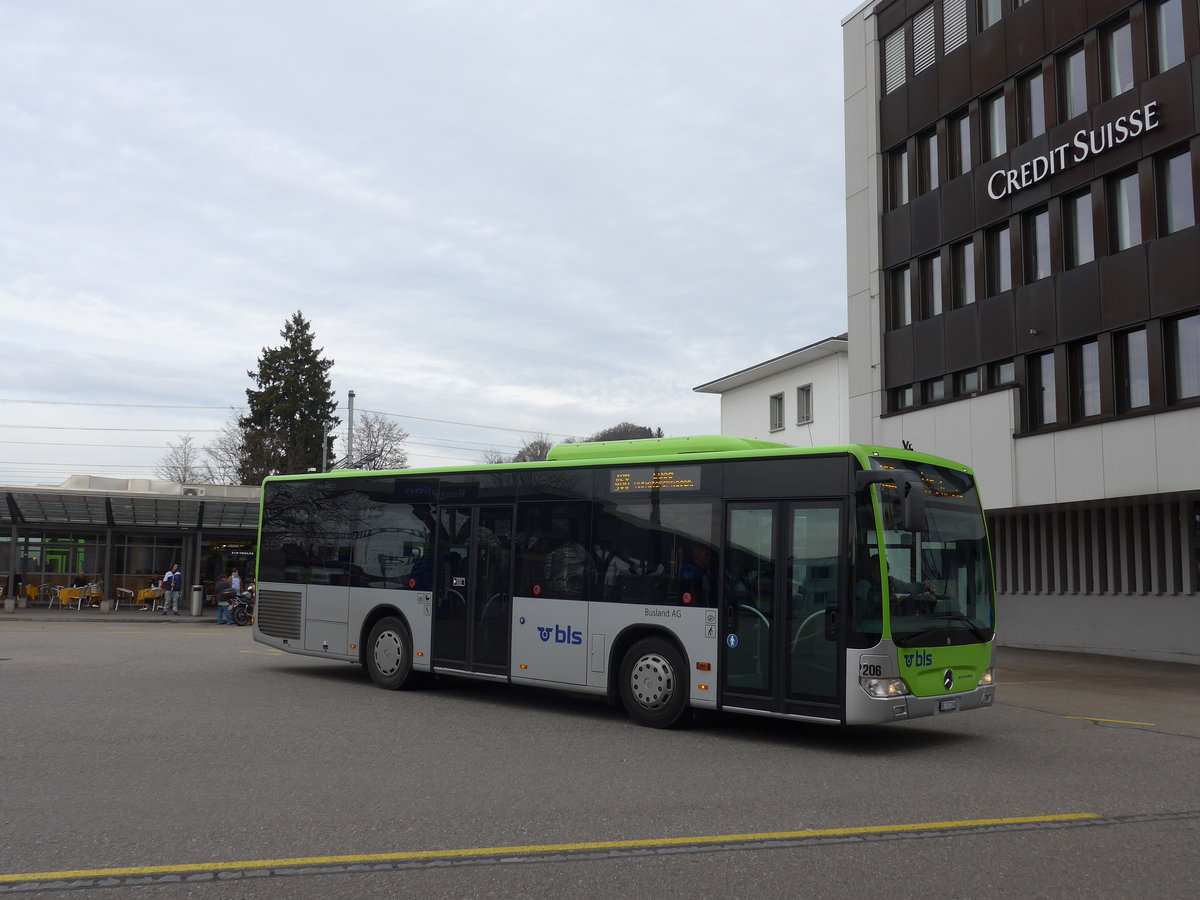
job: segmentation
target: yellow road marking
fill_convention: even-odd
[[[1138,722],[1083,716],[1071,716],[1067,715],[1062,717],[1069,719],[1115,724],[1152,727],[1157,727],[1156,723]]]
[[[1072,814],[1035,816],[793,831],[570,843],[399,852],[168,865],[71,870],[0,875],[0,883],[126,876],[139,876],[211,871],[302,867],[369,863],[538,854],[545,853],[747,842],[898,833],[937,830],[945,831],[990,826],[1069,822],[1100,818],[1098,813],[1076,813]]]

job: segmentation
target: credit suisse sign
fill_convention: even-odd
[[[1120,145],[1159,126],[1158,101],[1153,100],[1091,130],[1081,129],[1067,142],[1014,168],[997,170],[988,178],[987,189],[990,199],[998,200],[1038,183],[1047,177]]]

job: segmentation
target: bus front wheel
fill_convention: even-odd
[[[664,728],[675,727],[683,722],[688,708],[688,681],[685,663],[677,649],[665,639],[651,637],[643,639],[634,644],[624,656],[620,671],[620,692],[623,705],[632,719],[639,724],[651,727]]]
[[[372,680],[379,687],[391,690],[403,689],[412,679],[412,642],[404,623],[395,617],[382,618],[372,629],[366,649],[366,666]]]

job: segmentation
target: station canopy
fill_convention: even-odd
[[[91,491],[85,492],[39,489],[22,490],[10,489],[5,492],[6,502],[0,510],[0,522],[5,526],[17,525],[82,526],[124,528],[176,528],[212,530],[223,529],[254,530],[258,524],[259,502],[257,498],[211,498],[122,494]]]

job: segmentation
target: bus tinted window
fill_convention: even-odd
[[[714,504],[709,502],[681,502],[647,497],[598,506],[593,549],[601,595],[595,598],[618,602],[715,606],[717,602],[716,581],[719,570]]]
[[[391,478],[357,481],[341,480],[270,483],[265,488],[260,570],[261,580],[303,584],[326,584],[428,590],[432,586],[428,560],[432,548],[430,503],[412,503],[398,495]]]
[[[595,561],[589,549],[590,543],[589,526],[591,502],[551,502],[522,505],[518,515],[516,544],[518,549],[516,587],[517,595],[576,600],[589,600],[595,577]]]

